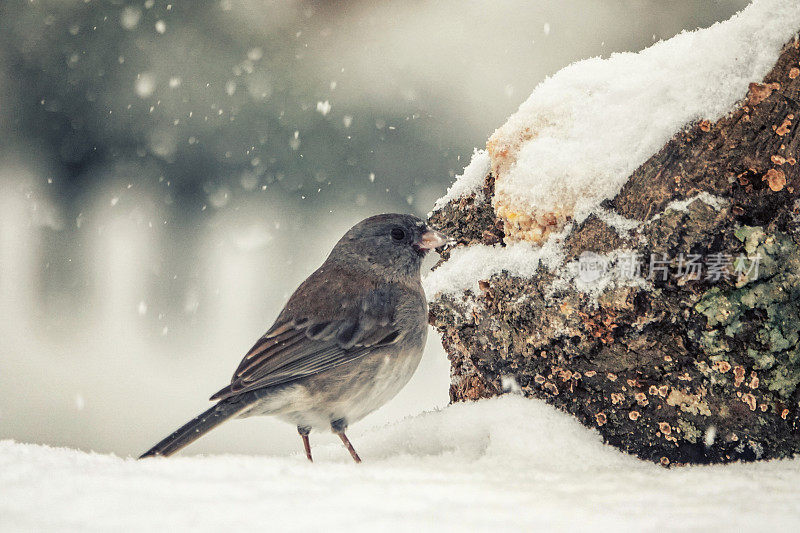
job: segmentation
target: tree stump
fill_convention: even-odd
[[[430,307],[430,322],[440,332],[451,363],[451,402],[501,395],[514,379],[524,395],[541,399],[575,416],[584,425],[598,429],[607,442],[640,458],[668,465],[786,457],[800,452],[800,205],[800,169],[796,160],[800,151],[800,51],[795,40],[785,46],[776,65],[761,83],[754,83],[736,110],[713,125],[705,121],[688,126],[634,172],[617,196],[602,205],[608,213],[637,221],[634,228],[613,227],[613,217],[593,215],[574,225],[564,240],[565,263],[552,271],[540,267],[537,275],[526,280],[503,272],[480,282],[480,291],[437,297]],[[458,245],[505,243],[505,232],[491,205],[494,178],[490,173],[481,192],[452,201],[431,216],[431,224],[454,238]],[[625,251],[637,260],[644,283],[610,283],[591,294],[570,283],[558,283],[569,264],[578,275],[619,275]]]

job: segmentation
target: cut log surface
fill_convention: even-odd
[[[431,304],[430,321],[440,331],[452,365],[451,401],[466,401],[503,394],[515,380],[524,395],[542,399],[577,417],[584,425],[598,429],[607,442],[639,457],[666,465],[785,457],[800,453],[800,170],[800,49],[795,39],[786,45],[772,71],[760,83],[756,79],[735,111],[715,123],[704,121],[688,126],[634,172],[615,198],[605,201],[601,210],[571,225],[563,239],[564,265],[555,269],[540,268],[534,277],[520,278],[503,271],[479,282],[480,290],[437,296]],[[506,235],[492,205],[494,176],[488,175],[483,190],[453,200],[431,216],[431,223],[463,245],[505,243]],[[589,291],[574,281],[581,277],[610,279]],[[641,270],[628,277],[623,272],[632,265]]]

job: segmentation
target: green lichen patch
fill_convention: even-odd
[[[760,258],[761,268],[757,278],[737,287],[727,289],[716,287],[709,289],[694,306],[695,310],[705,317],[707,328],[700,333],[699,344],[708,357],[734,352],[738,358],[754,369],[769,371],[762,380],[768,390],[775,392],[782,398],[789,398],[800,383],[800,250],[790,236],[782,233],[768,234],[760,227],[743,226],[734,231],[735,238],[741,241],[748,256]]]

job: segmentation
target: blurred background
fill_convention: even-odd
[[[641,49],[658,40],[731,17],[747,0],[652,0],[362,1],[216,0],[174,1],[4,0],[0,5],[0,437],[127,455],[141,452],[207,406],[206,398],[226,383],[243,354],[270,324],[293,289],[324,259],[334,242],[352,223],[377,212],[402,211],[424,216],[485,140],[546,76],[579,59]],[[427,353],[413,381],[394,401],[352,429],[354,441],[361,430],[447,404],[449,364],[432,330]],[[186,453],[231,452],[284,455],[301,449],[293,427],[267,418],[228,423],[188,449]],[[314,442],[335,442],[330,435],[320,435]]]

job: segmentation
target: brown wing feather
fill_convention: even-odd
[[[282,334],[277,342],[265,342],[260,344],[255,350],[251,350],[241,363],[234,374],[233,380],[240,378],[256,368],[263,368],[267,366],[279,356],[285,353],[305,339],[305,332],[301,329],[293,329]]]
[[[246,354],[233,376],[231,384],[216,393],[211,399],[219,400],[254,389],[281,384],[332,368],[361,357],[377,347],[397,342],[402,333],[393,322],[395,291],[384,289],[376,290],[362,280],[351,278],[353,283],[361,283],[360,296],[343,301],[333,302],[317,299],[318,306],[312,308],[320,318],[314,319],[304,313],[306,306],[294,304],[299,299],[302,303],[315,302],[313,274],[295,293],[273,326]],[[338,304],[330,313],[323,312],[334,303]],[[326,294],[332,293],[328,287]],[[327,320],[321,317],[334,317]]]
[[[273,344],[271,350],[262,352],[257,359],[250,361],[234,375],[231,384],[212,396],[212,400],[222,399],[256,389],[283,384],[303,377],[336,367],[364,356],[379,346],[386,346],[397,342],[402,333],[396,328],[386,326],[377,326],[364,339],[348,348],[344,348],[336,338],[324,340],[316,340],[308,338],[303,330],[297,331],[297,336],[292,338],[291,344]]]

